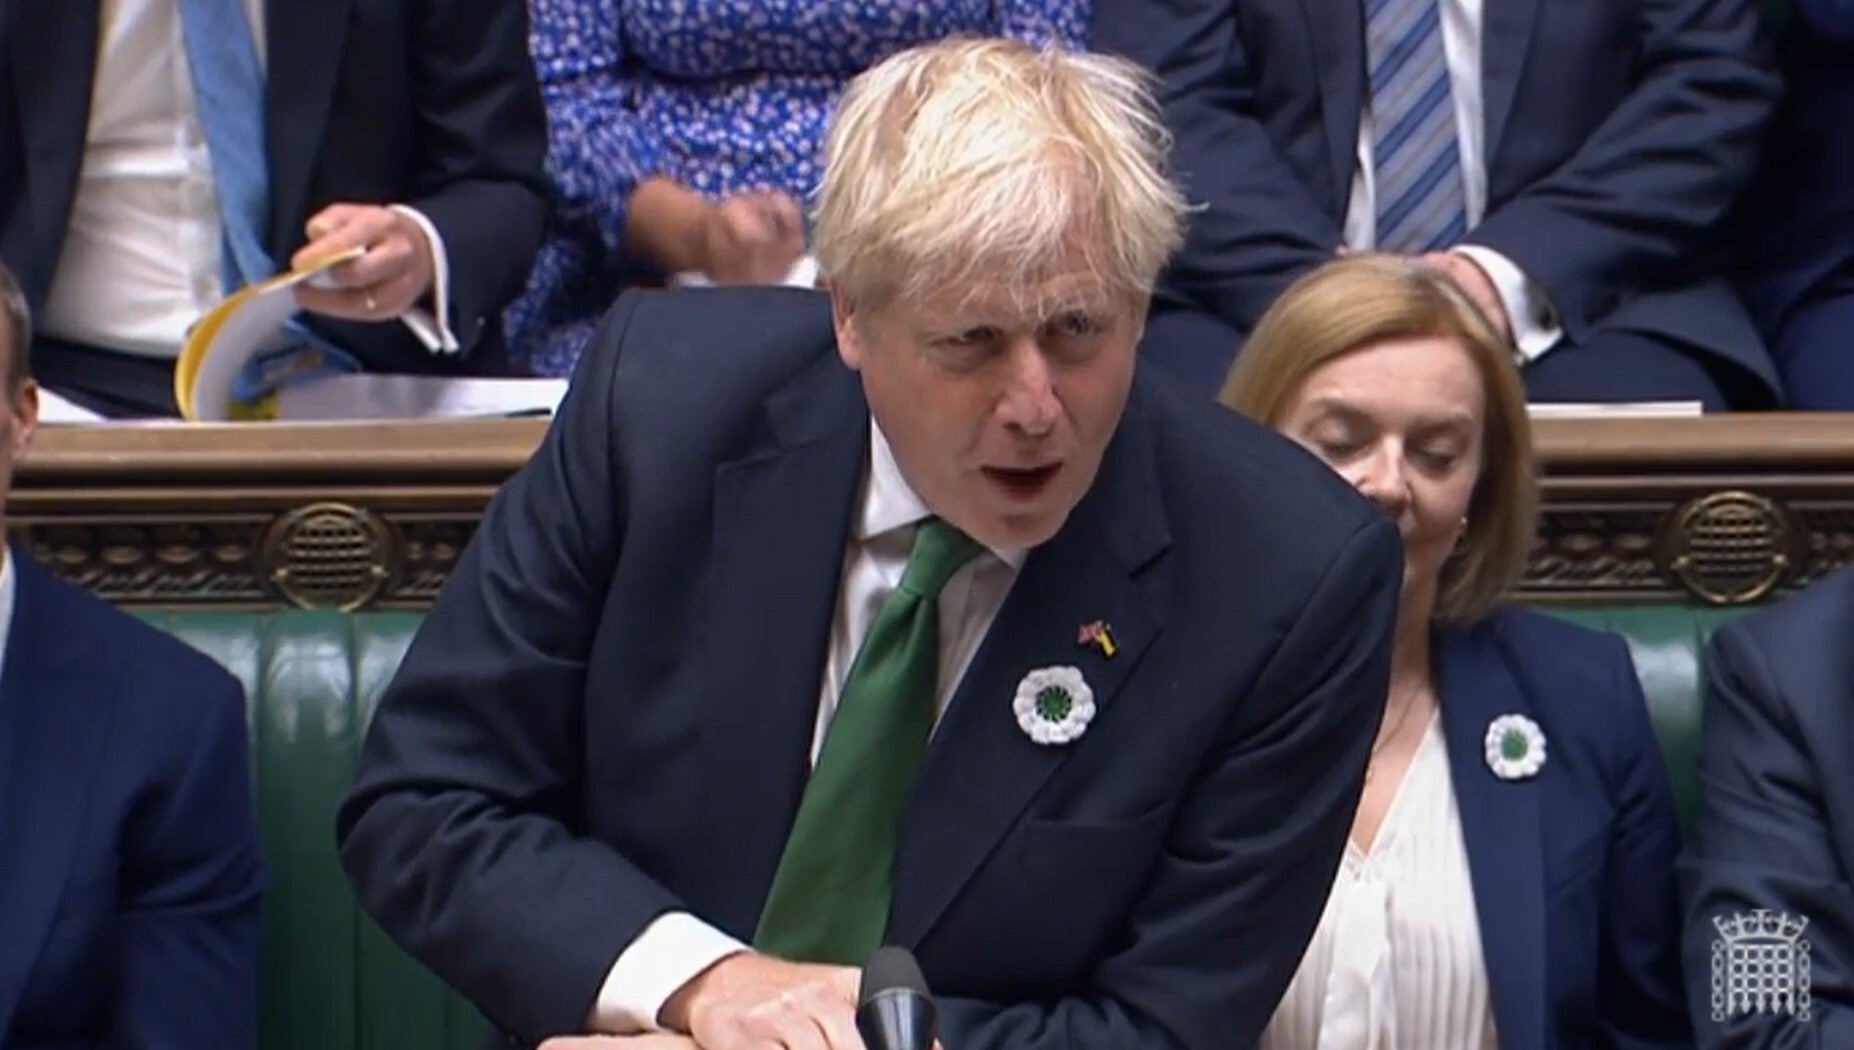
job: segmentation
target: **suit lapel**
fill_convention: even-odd
[[[0,849],[12,862],[0,863],[0,1034],[7,1031],[48,933],[73,859],[88,790],[107,731],[101,696],[83,675],[87,648],[83,632],[73,631],[73,618],[59,613],[60,599],[49,576],[16,549],[12,554],[17,589],[0,682]],[[18,850],[30,842],[32,863],[18,863]]]
[[[889,934],[891,943],[917,946],[1071,750],[1088,744],[1088,737],[1066,746],[1038,746],[1020,729],[1011,707],[1020,679],[1032,669],[1060,664],[1079,668],[1092,689],[1097,710],[1090,730],[1111,741],[1111,702],[1164,622],[1135,576],[1168,545],[1150,432],[1137,408],[1130,408],[1092,489],[1055,538],[1031,553],[942,719],[903,816]],[[1079,628],[1097,619],[1110,624],[1117,650],[1113,658],[1077,643]]]
[[[1332,202],[1335,214],[1343,214],[1348,204],[1351,183],[1355,176],[1358,136],[1366,89],[1363,14],[1363,0],[1301,0],[1308,25],[1308,37],[1313,48],[1321,96],[1321,106],[1336,199]]]
[[[24,165],[27,205],[34,234],[28,242],[51,256],[22,277],[30,301],[41,304],[47,292],[83,158],[100,36],[99,0],[11,0],[6,34],[0,44],[8,49],[14,80],[23,149],[30,162]]]
[[[1533,714],[1528,701],[1489,631],[1443,629],[1438,636],[1436,658],[1443,720],[1500,1044],[1503,1050],[1542,1050],[1545,1045],[1545,954],[1547,947],[1540,812],[1543,777],[1506,782],[1495,776],[1484,758],[1484,738],[1490,722],[1504,714]]]
[[[719,468],[715,483],[713,618],[707,642],[709,675],[700,735],[704,768],[714,771],[696,828],[727,846],[734,861],[716,873],[714,922],[744,939],[752,935],[809,774],[809,755],[845,551],[868,456],[868,416],[855,379],[831,356],[767,404],[767,430],[757,451]]]
[[[266,110],[271,190],[270,251],[280,255],[301,233],[294,227],[303,216],[309,184],[332,105],[332,91],[341,63],[353,0],[266,0],[267,76]],[[278,258],[279,267],[288,259]]]
[[[1482,34],[1483,136],[1483,162],[1489,173],[1489,211],[1493,208],[1493,169],[1515,102],[1519,82],[1531,41],[1539,0],[1486,0]]]

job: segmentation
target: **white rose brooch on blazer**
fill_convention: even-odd
[[[1547,755],[1546,739],[1540,727],[1530,719],[1520,714],[1507,714],[1494,719],[1488,727],[1484,741],[1485,762],[1497,777],[1510,781],[1529,778],[1536,775],[1545,764]]]
[[[1016,692],[1013,708],[1019,727],[1037,744],[1051,746],[1069,744],[1083,735],[1095,713],[1094,695],[1079,669],[1071,666],[1052,666],[1032,670],[1021,680]]]

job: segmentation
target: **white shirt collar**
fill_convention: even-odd
[[[855,540],[862,542],[895,530],[912,526],[935,514],[908,485],[895,459],[892,449],[881,429],[872,418],[870,428],[870,466],[861,512],[854,528]],[[1027,553],[1023,548],[996,548],[987,546],[987,550],[1014,570],[1021,567]]]
[[[14,613],[17,582],[9,546],[0,541],[0,682],[4,681],[4,664],[5,652],[10,639],[10,631]]]

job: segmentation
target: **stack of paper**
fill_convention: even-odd
[[[195,422],[243,420],[369,420],[550,415],[564,396],[567,380],[395,375],[338,372],[291,380],[257,403],[241,402],[234,394],[237,380],[259,355],[291,345],[284,326],[299,310],[293,289],[364,252],[358,248],[241,290],[217,305],[195,326],[175,365],[175,397],[184,419]]]
[[[1697,417],[1703,415],[1703,404],[1698,401],[1650,401],[1646,402],[1585,403],[1559,402],[1535,403],[1528,404],[1528,413],[1532,419],[1629,418],[1660,418]]]

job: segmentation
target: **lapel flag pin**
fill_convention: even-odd
[[[1077,640],[1078,645],[1098,647],[1106,658],[1112,658],[1118,650],[1109,625],[1105,621],[1097,620],[1083,625],[1080,629]]]

